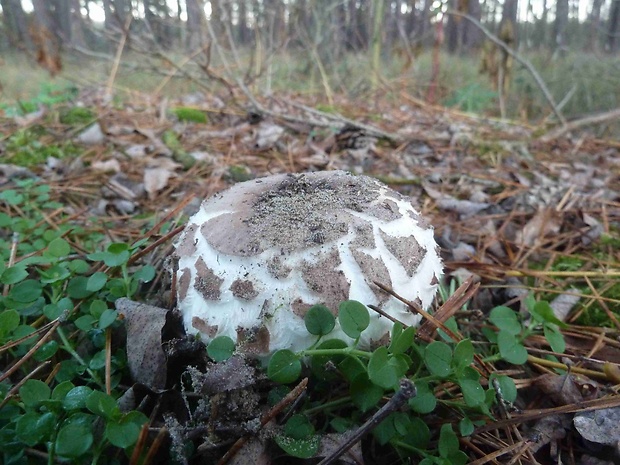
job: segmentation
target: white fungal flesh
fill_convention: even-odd
[[[177,245],[178,271],[178,305],[189,333],[200,333],[206,342],[219,335],[229,336],[249,352],[261,355],[284,348],[296,351],[306,348],[316,341],[316,337],[308,334],[302,317],[313,304],[324,304],[336,314],[339,301],[350,299],[375,305],[406,325],[416,325],[419,320],[403,303],[379,290],[371,281],[377,281],[389,286],[398,294],[427,308],[433,300],[442,269],[432,229],[421,224],[421,218],[408,199],[371,178],[336,171],[296,175],[278,175],[238,184],[206,201],[190,220]],[[386,337],[393,323],[371,311],[371,325],[362,335],[361,345],[365,346]],[[329,336],[348,339],[338,326]]]

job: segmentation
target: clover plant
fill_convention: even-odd
[[[358,347],[359,338],[369,325],[370,316],[366,306],[353,300],[340,303],[337,319],[325,306],[317,305],[310,308],[305,317],[306,330],[316,337],[315,345],[296,353],[286,349],[276,351],[268,361],[267,376],[274,382],[287,385],[299,380],[307,365],[316,384],[304,410],[288,419],[275,441],[287,454],[305,459],[314,456],[319,448],[321,434],[345,431],[360,425],[363,418],[379,408],[384,398],[397,390],[401,378],[408,377],[414,381],[418,393],[408,402],[409,410],[393,412],[372,431],[375,440],[382,445],[390,444],[401,457],[415,456],[425,464],[465,464],[469,458],[459,449],[458,434],[465,436],[472,434],[476,426],[484,423],[485,419],[492,418],[492,408],[498,401],[498,390],[505,402],[514,402],[517,394],[514,383],[507,375],[489,375],[476,366],[474,345],[469,338],[454,342],[449,338],[426,343],[416,340],[416,329],[394,323],[389,345],[370,350],[363,350]],[[448,418],[447,409],[456,414],[455,431],[450,423],[437,426],[438,436],[434,437],[424,417],[432,413]],[[337,323],[354,342],[329,338]],[[215,339],[209,346],[221,347],[223,339],[228,339],[229,355],[233,341],[221,336]],[[353,407],[353,413],[341,417],[339,412],[350,412]],[[349,387],[343,392],[339,387],[344,384]],[[445,388],[450,385],[456,386],[457,390]],[[331,397],[334,392],[338,393],[336,398]]]
[[[556,317],[549,303],[545,301],[535,301],[531,296],[526,299],[526,306],[529,313],[529,319],[523,323],[515,311],[508,307],[500,306],[493,308],[488,319],[500,330],[496,332],[489,328],[483,328],[483,332],[489,341],[498,345],[499,354],[488,359],[489,361],[501,359],[516,365],[524,364],[527,360],[528,354],[523,343],[530,335],[542,333],[554,352],[563,353],[565,349],[565,342],[560,329],[568,326]]]
[[[83,250],[103,242],[101,233],[67,221],[60,204],[51,200],[50,186],[28,179],[16,181],[16,188],[0,192],[0,246],[0,348],[6,360],[20,361],[46,331],[52,331],[47,340],[12,374],[0,377],[0,464],[31,463],[32,450],[44,454],[48,463],[63,462],[117,463],[113,449],[129,454],[147,417],[137,411],[121,411],[116,400],[120,393],[117,388],[126,367],[126,353],[122,350],[111,350],[110,387],[105,386],[106,333],[121,324],[113,304],[118,297],[130,297],[138,291],[140,283],[149,281],[156,275],[153,266],[131,266],[130,259],[144,244],[111,243],[103,251],[87,253]]]

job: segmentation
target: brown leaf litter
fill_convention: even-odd
[[[563,332],[567,343],[565,354],[554,354],[541,336],[528,339],[529,363],[520,367],[474,362],[484,379],[489,372],[504,373],[516,379],[520,395],[514,406],[504,406],[494,413],[497,421],[487,423],[461,442],[472,463],[590,463],[593,456],[608,460],[620,441],[617,425],[620,377],[619,269],[620,193],[620,144],[583,135],[537,140],[531,127],[462,115],[421,105],[405,95],[397,107],[386,102],[364,103],[335,99],[339,114],[324,114],[310,108],[317,103],[287,96],[273,97],[262,102],[269,114],[258,114],[214,96],[195,94],[185,101],[137,99],[120,107],[106,107],[92,94],[84,93],[75,103],[98,112],[97,124],[78,131],[56,122],[45,125],[44,143],[62,143],[68,138],[83,150],[78,157],[49,161],[45,166],[17,167],[8,162],[0,166],[0,190],[12,187],[15,178],[36,177],[49,184],[73,222],[86,224],[94,216],[110,241],[132,242],[147,236],[156,242],[136,259],[153,264],[161,272],[149,291],[160,307],[171,304],[162,294],[171,239],[201,200],[240,180],[276,173],[342,169],[374,176],[416,200],[423,214],[432,219],[450,278],[467,283],[433,316],[429,315],[419,331],[425,340],[432,340],[449,316],[456,315],[462,334],[476,339],[485,323],[485,315],[496,304],[522,309],[526,294],[553,301],[558,316],[570,324]],[[132,390],[136,404],[150,404],[154,428],[167,427],[174,447],[191,438],[205,457],[222,456],[233,442],[222,438],[255,438],[230,450],[252,447],[258,463],[275,463],[266,455],[265,442],[272,419],[281,413],[267,407],[246,387],[266,382],[250,362],[237,360],[216,368],[210,378],[201,379],[206,391],[221,397],[202,407],[204,429],[199,418],[188,418],[184,402],[205,402],[180,391],[180,373],[166,379],[166,359],[156,348],[171,341],[166,357],[199,360],[201,349],[192,342],[165,335],[166,317],[160,312],[144,320],[132,310],[126,313],[131,344],[130,363],[136,384]],[[18,130],[43,124],[44,114],[29,119],[1,120],[0,154],[5,153],[6,141]],[[168,114],[167,107],[189,104],[207,114],[208,124],[183,122]],[[342,463],[382,463],[380,458],[355,448]],[[612,327],[576,325],[575,321],[590,321],[595,308],[612,322]],[[343,438],[328,436],[322,450],[333,450]],[[224,382],[230,369],[240,377],[231,385]],[[171,234],[162,234],[158,227],[172,221]],[[437,427],[448,419],[432,418],[428,425]],[[152,356],[148,371],[139,361]],[[234,432],[226,431],[234,421],[240,422]],[[221,412],[236,406],[239,415]],[[556,355],[560,362],[550,362],[546,355]],[[237,457],[233,463],[250,463]]]

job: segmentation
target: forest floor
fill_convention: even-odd
[[[196,93],[176,99],[144,99],[112,104],[100,89],[84,90],[65,102],[28,115],[0,118],[0,192],[15,188],[19,179],[34,179],[50,186],[50,195],[63,206],[45,219],[51,226],[61,219],[99,230],[105,241],[133,243],[145,237],[156,244],[139,258],[154,267],[158,276],[140,289],[141,298],[154,299],[167,277],[165,258],[172,251],[172,231],[208,197],[237,182],[271,174],[340,169],[375,177],[411,198],[434,227],[445,265],[445,290],[466,284],[469,301],[440,316],[441,322],[454,315],[463,336],[480,341],[491,308],[507,304],[525,317],[527,296],[550,303],[555,318],[563,322],[564,354],[556,352],[541,331],[523,340],[530,358],[518,366],[496,361],[491,370],[513,377],[520,396],[509,406],[494,406],[495,427],[487,416],[469,436],[460,438],[460,446],[471,463],[554,463],[600,463],[617,461],[618,430],[610,426],[620,404],[620,271],[620,142],[574,133],[546,139],[539,128],[454,112],[425,104],[404,93],[398,106],[377,101],[353,102],[338,98],[328,107],[295,95],[281,95],[260,101],[261,111],[247,111],[250,105],[230,104],[218,96]],[[592,412],[604,408],[611,409],[596,431],[578,427]],[[365,438],[359,463],[386,463]],[[442,423],[458,420],[458,416],[443,419],[429,416],[433,441]],[[434,392],[439,399],[449,395],[449,385]],[[274,456],[271,463],[292,463],[290,459]],[[18,214],[7,204],[0,203],[1,211]],[[354,458],[342,456],[342,463],[355,463]],[[250,463],[246,455],[233,463]],[[161,425],[161,411],[152,426]]]

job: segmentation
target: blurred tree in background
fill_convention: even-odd
[[[165,49],[185,46],[192,51],[209,43],[208,21],[216,38],[224,44],[231,38],[239,45],[255,44],[257,39],[281,45],[298,46],[304,43],[303,36],[321,40],[340,50],[364,50],[370,46],[373,27],[377,22],[373,15],[378,10],[382,16],[378,22],[383,25],[382,43],[384,47],[407,47],[411,50],[432,44],[432,24],[445,20],[446,49],[454,53],[468,52],[480,48],[483,37],[479,30],[469,22],[444,13],[449,9],[467,13],[492,31],[499,33],[500,23],[508,17],[515,23],[517,35],[524,38],[521,48],[578,49],[601,50],[611,53],[617,52],[620,17],[620,0],[592,0],[586,3],[575,0],[504,0],[384,1],[381,9],[374,8],[371,0],[77,0],[0,0],[0,32],[5,39],[0,44],[4,52],[10,49],[34,51],[42,34],[35,29],[46,28],[62,48],[87,47],[92,50],[106,50],[114,33],[128,29],[139,37],[146,37]]]

